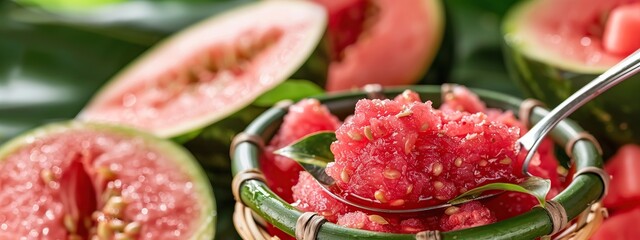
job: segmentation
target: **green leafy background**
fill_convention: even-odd
[[[112,4],[98,7],[87,3],[92,1],[58,0],[54,1],[36,0],[16,0],[12,1],[0,1],[0,143],[28,129],[47,122],[73,118],[100,86],[139,55],[165,37],[197,21],[251,0],[173,0],[151,1],[100,0],[96,2],[111,2]],[[503,63],[499,26],[502,15],[516,0],[446,0],[448,23],[454,34],[447,40],[454,48],[452,71],[449,79],[443,81],[460,83],[468,86],[495,90],[515,95],[521,95],[508,76]],[[218,239],[237,238],[231,223],[230,193],[223,188],[215,191],[220,212],[217,234]]]

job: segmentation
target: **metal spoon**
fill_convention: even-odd
[[[630,77],[640,72],[640,49],[639,49],[612,67],[570,96],[553,109],[524,135],[517,141],[522,150],[528,151],[524,162],[522,171],[526,176],[531,176],[528,170],[529,164],[542,140],[559,122],[567,117],[579,108],[597,96]]]
[[[542,119],[515,143],[521,147],[520,150],[528,150],[522,170],[525,175],[532,176],[528,171],[528,166],[541,141],[559,122],[567,117],[576,110],[597,96],[614,86],[632,76],[640,72],[640,49],[621,61],[567,98]],[[322,187],[324,191],[340,202],[359,209],[386,214],[413,213],[417,213],[437,209],[444,208],[452,206],[452,204],[446,203],[417,208],[395,209],[378,208],[361,204],[350,200],[331,190],[339,190],[335,185],[335,180],[327,175],[322,168],[310,165],[302,164],[310,173]],[[361,202],[367,202],[373,205],[380,204],[373,200],[352,195],[352,198],[359,200]],[[477,200],[492,197],[502,192],[486,194],[467,201]],[[424,199],[424,201],[428,201],[432,199]]]

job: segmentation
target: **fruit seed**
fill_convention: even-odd
[[[77,226],[73,218],[70,214],[66,214],[63,218],[63,222],[64,226],[69,233],[76,233],[77,231]]]
[[[486,160],[482,160],[479,162],[479,166],[484,167],[488,165],[488,161]]]
[[[499,163],[506,165],[511,164],[512,160],[511,158],[507,157],[506,157],[498,162],[501,162]]]
[[[108,181],[116,179],[116,173],[109,168],[104,166],[102,167],[97,168],[97,173],[104,179]]]
[[[389,203],[391,204],[388,205],[395,206],[401,206],[405,204],[405,200],[401,199],[396,199],[398,200],[395,200]]]
[[[386,203],[387,201],[387,200],[384,195],[384,191],[382,190],[377,190],[374,194],[375,199],[382,203]]]
[[[427,123],[425,123],[421,125],[420,130],[422,132],[426,131],[429,127],[429,124]]]
[[[400,177],[401,173],[397,170],[389,168],[388,168],[383,171],[383,176],[388,179],[396,179]]]
[[[373,135],[371,129],[371,127],[369,126],[365,126],[363,131],[365,135],[368,140],[373,141]]]
[[[343,170],[340,175],[341,179],[344,183],[349,183],[350,179],[350,177],[348,173],[344,170]]]
[[[133,240],[133,237],[130,236],[124,233],[116,233],[114,236],[114,240]]]
[[[351,132],[348,132],[347,134],[352,140],[359,141],[363,138],[362,137],[359,133],[353,132],[349,131]]]
[[[40,176],[43,181],[45,184],[49,184],[51,182],[55,179],[55,177],[52,171],[48,169],[44,169],[40,172]]]
[[[124,229],[124,233],[132,236],[137,234],[139,233],[141,229],[141,225],[139,222],[133,221],[126,225]]]
[[[422,230],[421,228],[416,228],[408,226],[405,226],[402,228],[404,232],[411,233],[413,233],[418,232]]]
[[[113,234],[113,232],[108,222],[104,221],[102,221],[98,223],[97,232],[97,236],[101,239],[111,239],[111,237]]]
[[[399,118],[410,116],[411,116],[413,112],[409,109],[406,109],[402,111],[395,115],[398,119]]]
[[[455,159],[454,162],[454,163],[456,167],[460,167],[461,166],[463,161],[462,158],[459,157]]]
[[[432,172],[434,176],[438,176],[442,173],[443,169],[443,165],[441,163],[437,162],[433,164],[433,167]]]
[[[410,194],[411,193],[413,189],[413,185],[411,184],[410,183],[407,187],[406,192],[406,194]]]
[[[104,214],[105,213],[103,213],[99,211],[94,211],[91,216],[91,219],[94,221],[102,221],[106,220],[106,218]]]
[[[125,206],[126,208],[126,203],[125,203],[123,198],[119,196],[112,196],[107,202],[103,208],[103,212],[107,215],[114,217],[120,217],[124,211]]]
[[[384,225],[388,224],[388,221],[382,217],[378,215],[369,215],[368,217],[370,221],[383,225]]]
[[[117,231],[119,232],[124,230],[125,226],[125,222],[119,219],[111,219],[109,222],[109,224],[112,230]]]
[[[445,214],[448,215],[452,215],[458,212],[459,211],[459,207],[451,206],[453,207],[450,207],[445,210]]]
[[[437,190],[441,190],[444,186],[444,184],[440,181],[435,181],[433,184],[435,189]]]
[[[409,154],[414,147],[415,145],[415,139],[406,139],[405,142],[404,146],[404,150],[405,154]]]

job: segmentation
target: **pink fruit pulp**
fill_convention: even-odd
[[[442,27],[444,23],[440,2],[436,0],[399,1],[389,0],[352,0],[346,1],[314,0],[325,6],[329,12],[329,39],[332,46],[333,60],[330,66],[327,87],[329,91],[345,90],[363,86],[369,83],[376,83],[384,85],[404,85],[415,83],[430,65],[436,53],[442,39]]]
[[[0,166],[0,187],[0,239],[17,239],[21,236],[36,239],[67,239],[70,233],[64,226],[64,215],[72,215],[77,232],[87,239],[89,227],[96,225],[96,220],[91,220],[91,226],[87,226],[83,223],[95,211],[103,208],[106,202],[105,195],[109,185],[120,191],[127,204],[124,210],[124,220],[141,223],[139,239],[186,239],[196,230],[189,223],[200,218],[201,211],[192,182],[183,173],[176,171],[177,166],[169,164],[173,162],[146,145],[139,139],[126,139],[119,136],[86,130],[77,130],[71,133],[53,135],[40,139],[35,139],[27,146],[17,150],[6,158]],[[116,175],[112,181],[103,173],[107,169]]]

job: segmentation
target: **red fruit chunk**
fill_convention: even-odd
[[[605,50],[611,53],[623,55],[625,56],[639,49],[640,49],[640,3],[636,3],[632,4],[622,5],[613,9],[610,13],[604,30],[603,39],[603,45]]]
[[[612,158],[608,160],[605,169],[611,176],[610,189],[609,187],[608,193],[603,202],[606,207],[615,210],[622,209],[634,206],[640,206],[640,175],[637,173],[640,172],[640,145],[629,144],[628,145],[622,146]]]
[[[409,233],[414,233],[430,229],[436,229],[438,226],[438,216],[421,216],[421,219],[410,218],[406,219],[398,217],[385,217],[369,215],[365,213],[349,207],[328,195],[317,183],[309,173],[305,172],[300,172],[300,177],[297,184],[293,188],[293,197],[295,201],[292,205],[302,211],[309,212],[315,212],[320,214],[330,221],[345,227],[384,232]]]
[[[492,211],[495,215],[498,221],[510,218],[521,214],[530,210],[538,204],[538,200],[534,197],[530,195],[522,193],[514,192],[506,192],[493,198],[488,199],[485,203],[486,207]]]
[[[496,218],[489,209],[484,206],[479,202],[473,201],[457,206],[453,206],[446,209],[445,213],[441,219],[441,224],[440,226],[443,231],[449,231],[463,229],[478,226],[484,225],[496,222]]]
[[[405,219],[395,216],[384,216],[376,214],[369,214],[359,211],[353,211],[340,216],[337,221],[337,224],[345,227],[382,232],[405,233],[416,233],[422,231],[433,229],[438,229],[438,216],[422,216],[419,218],[411,218]]]
[[[342,203],[328,195],[308,172],[302,171],[299,175],[298,183],[292,188],[293,194],[293,198],[295,201],[292,205],[302,211],[309,212],[315,212],[323,216],[328,220],[334,222],[338,219],[338,215],[348,212],[348,206]]]
[[[458,85],[451,85],[450,92],[444,94],[444,103],[440,106],[440,110],[463,111],[471,113],[481,112],[485,112],[486,108],[485,104],[481,101],[477,95],[473,93],[465,87]]]
[[[507,126],[502,123],[489,121],[484,113],[469,114],[464,112],[440,111],[432,108],[431,102],[401,102],[393,100],[360,100],[356,105],[355,113],[336,132],[337,141],[330,146],[335,156],[335,162],[329,165],[326,172],[337,181],[337,185],[346,193],[370,199],[376,204],[382,204],[388,207],[400,207],[418,203],[424,204],[423,200],[428,198],[431,204],[448,200],[465,191],[490,182],[511,182],[519,177],[519,169],[514,171],[516,155],[514,147],[519,134],[519,129]]]
[[[355,211],[343,215],[338,219],[337,224],[343,226],[351,228],[368,230],[380,232],[393,232],[393,225],[389,222],[391,219],[383,217],[379,215],[371,214],[373,215],[367,215],[366,213],[359,211]]]
[[[285,115],[284,120],[278,132],[273,138],[267,147],[264,155],[260,160],[260,164],[267,180],[267,183],[270,188],[287,202],[293,202],[291,188],[296,182],[298,178],[298,173],[303,170],[294,160],[281,156],[273,154],[273,151],[286,146],[311,133],[326,130],[335,130],[339,126],[340,122],[336,117],[331,114],[325,106],[321,105],[319,101],[315,99],[307,99],[299,102],[289,108],[289,112]]]
[[[640,222],[640,208],[637,207],[631,211],[619,214],[611,217],[605,220],[603,224],[599,227],[597,232],[592,236],[591,240],[618,240],[637,239],[640,235],[640,228],[637,227],[638,222]]]

